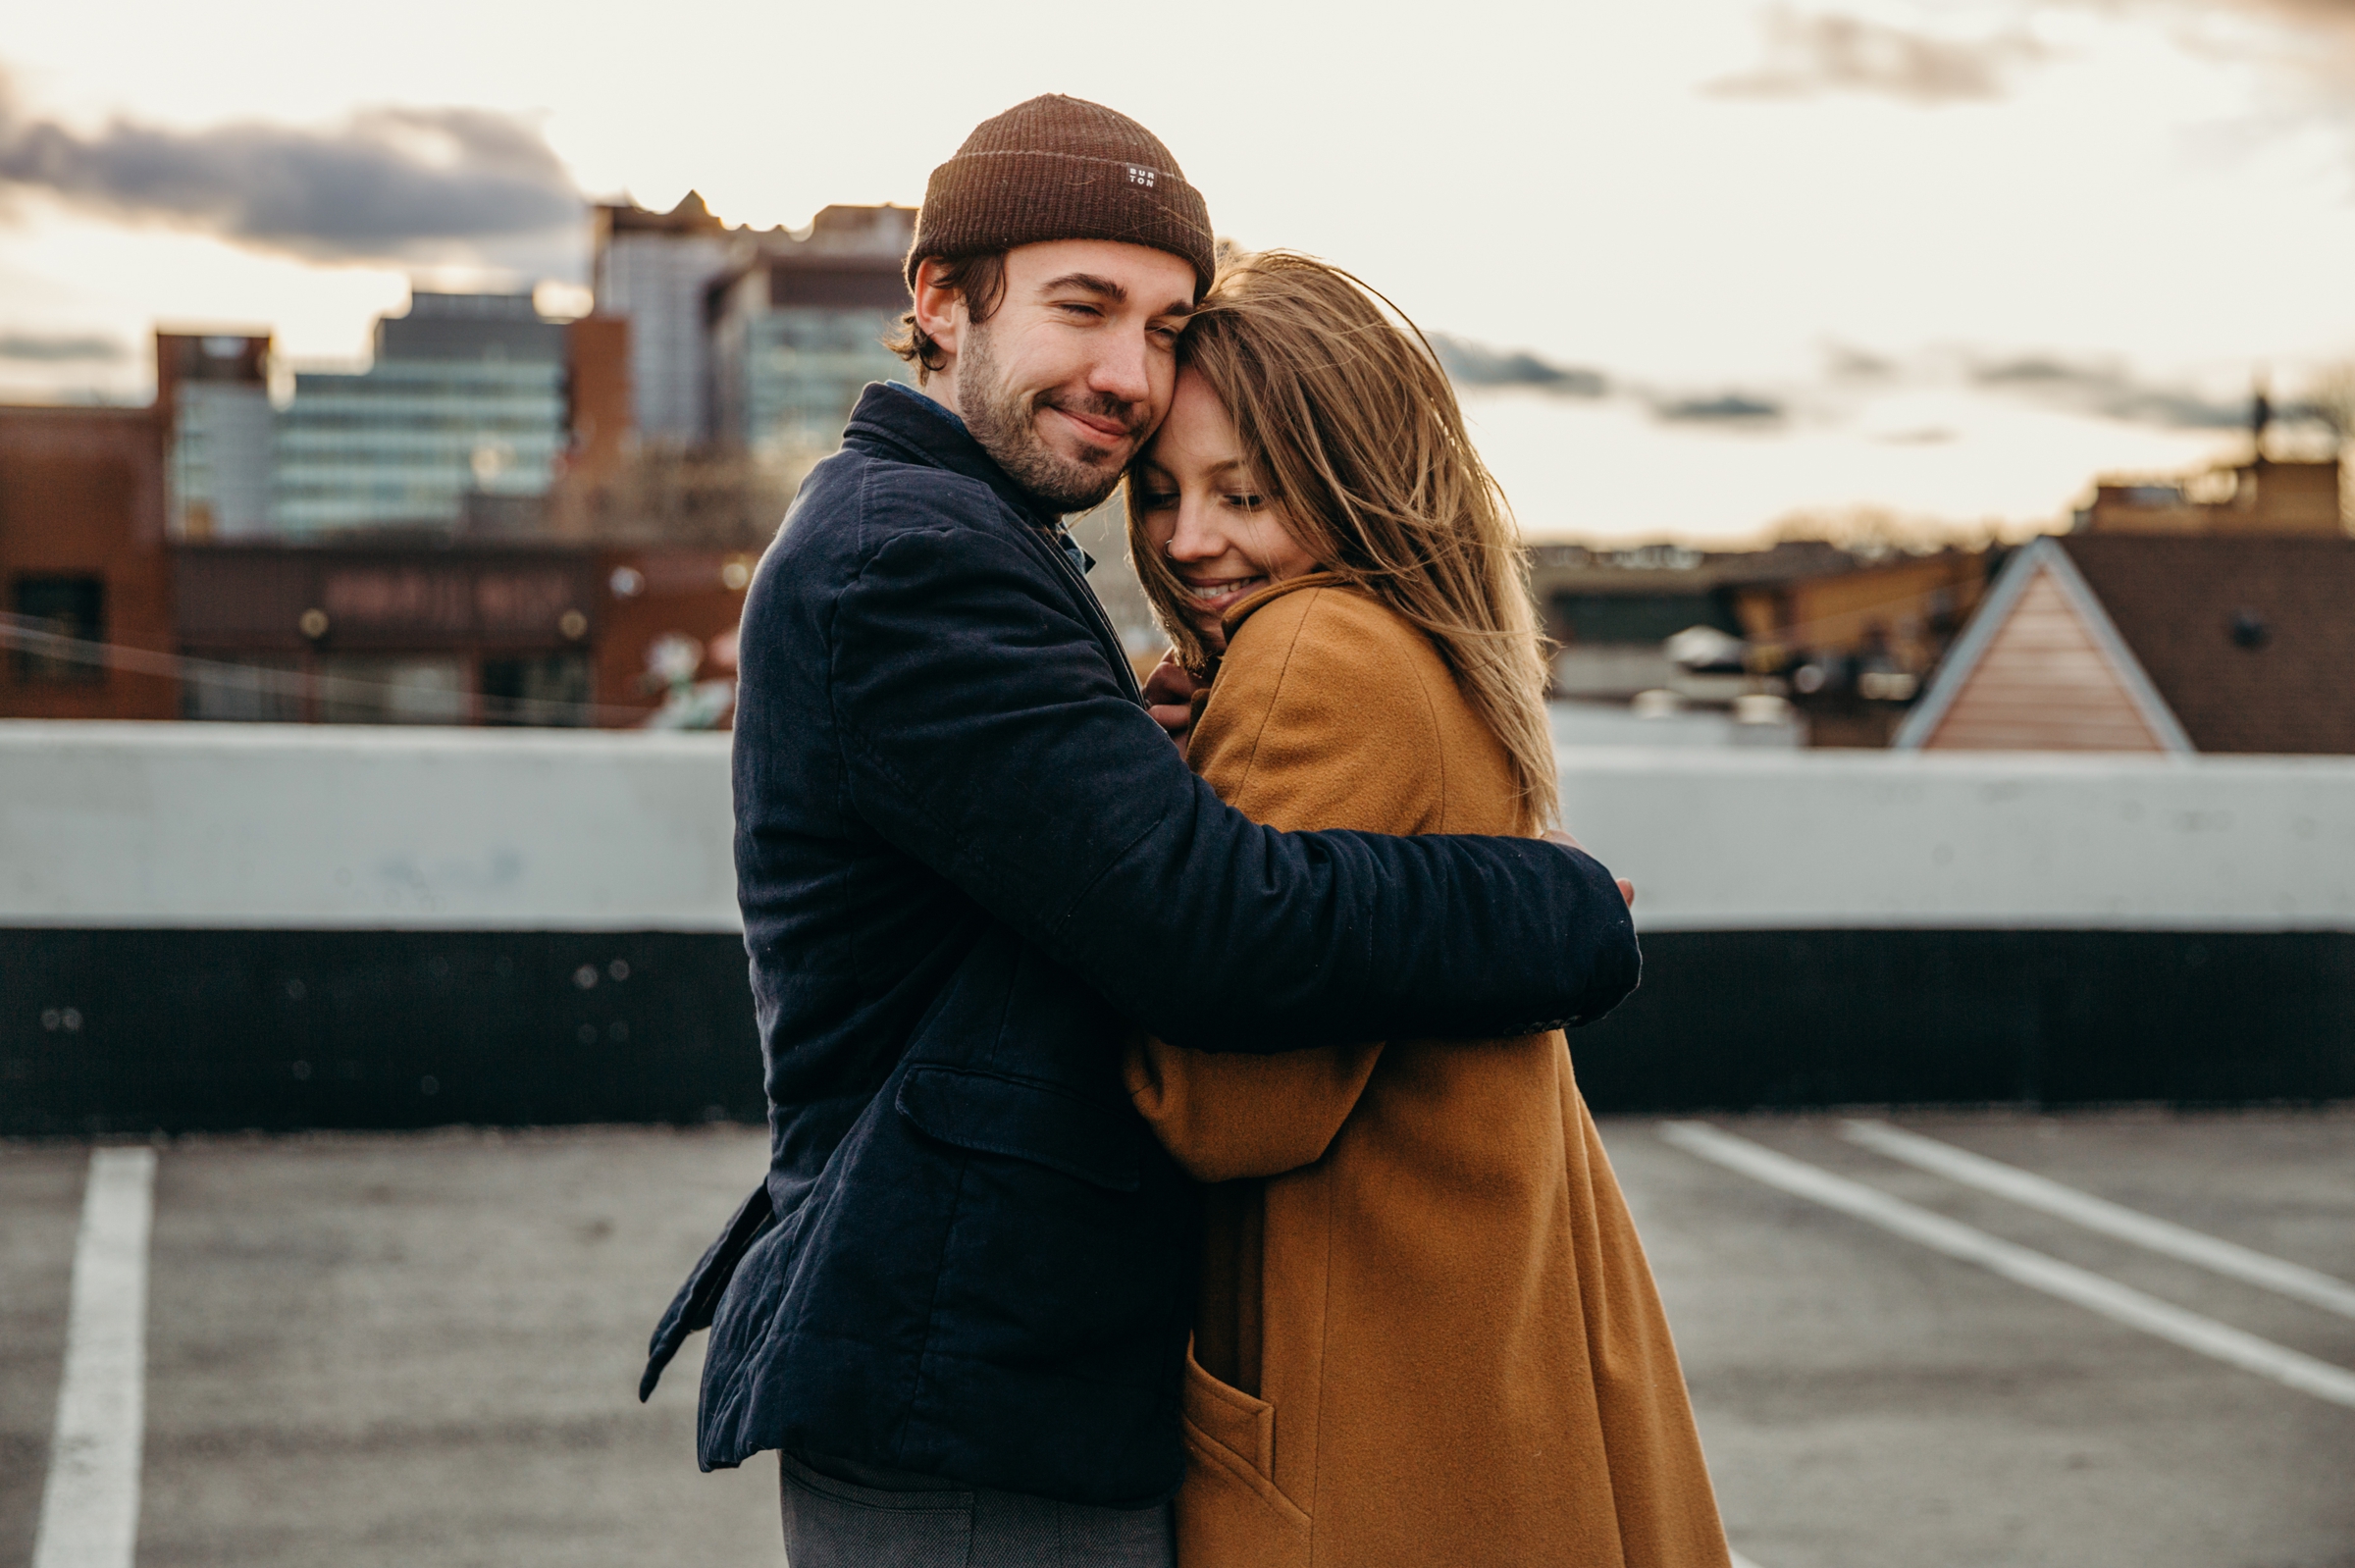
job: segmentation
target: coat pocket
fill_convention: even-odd
[[[924,1134],[960,1148],[1022,1160],[1113,1191],[1136,1192],[1141,1181],[1139,1139],[1127,1107],[1106,1107],[1044,1083],[946,1066],[925,1065],[909,1068],[894,1101],[898,1112]]]
[[[1273,1480],[1275,1407],[1214,1379],[1195,1362],[1189,1346],[1182,1396],[1181,1435],[1188,1464],[1176,1506],[1178,1558],[1189,1568],[1306,1568],[1310,1561],[1310,1516],[1278,1489]]]

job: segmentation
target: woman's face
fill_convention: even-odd
[[[1242,461],[1240,444],[1229,414],[1207,383],[1195,371],[1183,370],[1177,380],[1171,410],[1136,467],[1132,496],[1147,543],[1163,553],[1188,595],[1187,614],[1213,651],[1224,651],[1221,614],[1247,595],[1278,581],[1311,572],[1317,564],[1288,532],[1279,508],[1264,500]]]

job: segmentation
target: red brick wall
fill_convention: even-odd
[[[618,705],[651,713],[660,703],[662,694],[645,689],[646,652],[665,633],[694,637],[708,650],[713,640],[735,632],[745,599],[743,586],[759,557],[752,552],[657,547],[609,549],[599,555],[599,596],[595,700],[601,705]],[[735,670],[707,653],[698,679],[732,678]],[[635,593],[617,592],[616,577],[625,572],[635,574]]]
[[[629,373],[629,318],[593,316],[571,322],[568,327],[568,408],[572,442],[566,472],[579,481],[594,481],[607,476],[623,460],[633,423],[632,388]]]
[[[152,410],[109,408],[0,408],[0,611],[14,613],[17,583],[26,577],[95,577],[103,583],[104,641],[161,654],[175,653],[169,562],[164,548],[163,430]],[[0,717],[170,719],[179,717],[179,682],[167,676],[104,667],[88,682],[21,681],[14,653],[0,651]]]

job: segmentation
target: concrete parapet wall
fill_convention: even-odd
[[[1663,752],[1595,750],[1562,752],[1566,823],[1600,858],[1639,884],[1639,926],[1651,931],[1810,929],[2355,930],[2355,758],[2111,757],[1858,752]]]
[[[727,735],[221,724],[0,723],[0,927],[736,931]]]
[[[733,893],[726,736],[173,725],[0,723],[0,1133],[757,1118],[762,1109],[759,1053]],[[1596,750],[1563,754],[1569,826],[1639,888],[1647,971],[1638,994],[1570,1043],[1581,1085],[1599,1111],[1914,1101],[2316,1100],[2355,1094],[2355,759],[2086,758]]]
[[[737,931],[725,735],[104,723],[0,723],[0,927]],[[1639,923],[1647,931],[1815,929],[2355,930],[2355,758],[2118,758],[1609,749],[1563,751],[1565,816],[1573,832],[1640,889]]]

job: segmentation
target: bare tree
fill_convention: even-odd
[[[567,479],[550,497],[551,531],[562,537],[587,541],[635,544],[667,543],[729,549],[759,549],[773,536],[801,482],[824,452],[757,453],[733,448],[694,448],[652,443],[633,451],[606,473]]]
[[[2342,361],[2327,367],[2307,384],[2301,401],[2304,411],[2329,430],[2335,443],[2342,445],[2355,436],[2355,361]]]

